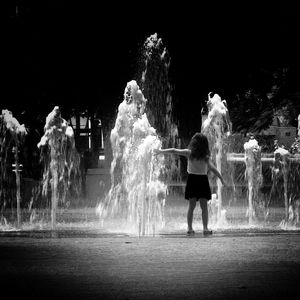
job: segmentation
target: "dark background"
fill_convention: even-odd
[[[138,72],[141,47],[147,37],[154,33],[161,37],[171,56],[170,76],[174,90],[173,96],[176,109],[182,124],[198,112],[200,118],[200,111],[210,91],[217,92],[231,104],[230,99],[242,90],[251,87],[266,85],[264,74],[285,67],[289,70],[287,88],[290,93],[299,91],[298,85],[299,67],[298,57],[299,49],[298,43],[299,31],[296,6],[289,3],[262,5],[244,3],[231,6],[215,2],[210,5],[186,1],[172,2],[130,2],[68,1],[53,1],[18,1],[8,6],[2,45],[5,51],[3,56],[1,108],[8,108],[20,122],[43,124],[46,116],[56,104],[61,106],[63,117],[71,107],[88,105],[96,110],[101,110],[110,117],[114,115],[118,104],[122,101],[124,88],[127,82],[135,78]]]

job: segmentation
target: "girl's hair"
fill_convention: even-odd
[[[210,156],[209,143],[207,138],[204,134],[197,132],[191,139],[191,140],[188,147],[191,151],[190,159],[203,159],[208,160]]]

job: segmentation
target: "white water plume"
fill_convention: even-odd
[[[140,86],[143,93],[148,100],[146,110],[147,117],[152,126],[155,128],[159,136],[161,136],[163,148],[180,148],[181,146],[176,118],[173,110],[174,106],[172,94],[173,88],[170,78],[170,67],[171,59],[168,51],[161,38],[158,37],[157,33],[154,33],[147,38],[143,46],[143,69]],[[169,156],[165,158],[166,165],[165,172],[166,181],[171,182],[181,181],[180,158],[175,156]]]
[[[230,135],[231,131],[231,124],[227,107],[225,100],[221,100],[221,97],[216,93],[212,98],[209,92],[208,97],[207,105],[208,111],[207,119],[203,120],[202,127],[202,131],[208,138],[211,150],[212,156],[213,161],[215,161],[218,171],[222,174],[222,170],[223,148],[224,140]],[[217,193],[216,197],[217,201],[214,205],[217,205],[216,212],[216,216],[212,216],[212,219],[215,220],[215,226],[222,227],[226,225],[226,212],[222,205],[222,186],[221,182],[217,178]]]
[[[164,226],[164,208],[166,193],[166,185],[159,179],[164,166],[164,158],[161,156],[153,156],[153,149],[157,149],[161,148],[161,142],[155,130],[150,124],[146,114],[144,113],[147,101],[136,82],[133,80],[127,83],[124,94],[124,100],[119,106],[115,125],[111,132],[111,142],[113,154],[113,160],[111,164],[111,173],[112,185],[105,199],[98,204],[96,211],[99,216],[101,223],[113,224],[119,227],[123,231],[128,231],[140,235],[153,235]]]
[[[257,214],[257,209],[258,197],[259,189],[262,183],[263,178],[262,177],[261,149],[261,148],[258,144],[257,140],[252,137],[249,141],[244,144],[245,156],[245,161],[246,167],[245,176],[248,183],[248,207],[246,215],[248,216],[250,226],[256,220]]]
[[[80,192],[80,184],[78,184],[80,176],[80,158],[75,146],[74,133],[72,127],[68,125],[67,121],[61,117],[61,113],[59,107],[55,106],[53,110],[48,114],[44,128],[44,134],[37,146],[37,147],[41,149],[41,153],[44,164],[43,179],[43,195],[47,196],[51,186],[51,216],[52,228],[54,229],[56,225],[56,212],[58,203],[64,203],[66,199],[67,194],[71,192],[73,186],[75,186],[75,192],[78,196]]]

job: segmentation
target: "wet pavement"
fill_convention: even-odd
[[[7,299],[91,299],[299,299],[300,295],[300,231],[268,230],[230,230],[218,231],[211,236],[205,237],[198,231],[194,237],[187,237],[184,230],[159,234],[154,237],[138,237],[127,234],[106,232],[99,230],[52,230],[5,231],[0,232],[0,271],[1,293],[7,295]]]

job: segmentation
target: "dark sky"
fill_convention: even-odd
[[[205,98],[210,90],[226,94],[246,84],[250,73],[261,66],[289,65],[297,78],[299,69],[298,58],[298,49],[299,30],[296,7],[287,4],[278,6],[251,6],[244,3],[239,6],[230,7],[216,3],[206,6],[187,1],[162,5],[163,1],[137,3],[124,1],[122,5],[114,1],[105,2],[85,1],[19,1],[17,8],[12,5],[7,14],[7,30],[5,34],[4,89],[5,94],[4,103],[8,105],[20,100],[22,108],[38,104],[43,106],[65,105],[69,103],[89,101],[99,104],[108,105],[120,102],[127,82],[134,78],[138,67],[138,60],[141,46],[147,37],[156,32],[161,37],[171,56],[172,80],[179,100],[186,103]]]

